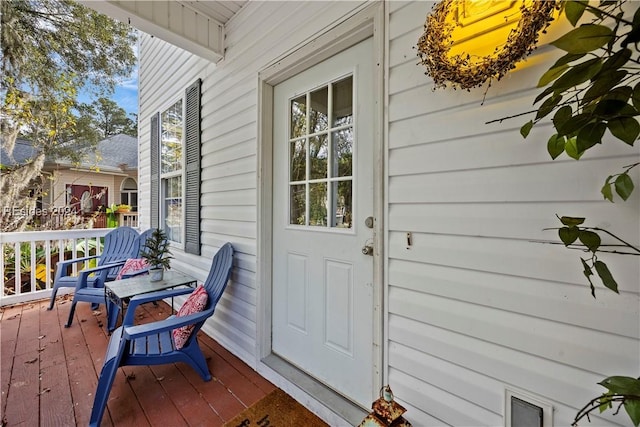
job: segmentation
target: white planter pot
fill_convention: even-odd
[[[152,282],[159,281],[163,280],[163,275],[164,269],[162,268],[156,268],[154,269],[150,269],[149,271],[150,277],[150,281]]]

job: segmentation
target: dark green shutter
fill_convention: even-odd
[[[160,142],[159,119],[160,114],[158,113],[151,117],[150,132],[150,159],[151,163],[150,168],[151,172],[150,193],[150,224],[152,228],[159,228],[159,203],[160,181],[159,154]]]
[[[201,129],[200,125],[201,109],[201,81],[199,78],[196,82],[186,89],[185,126],[185,227],[185,252],[193,254],[200,255],[200,187],[201,155],[200,151],[201,141]]]

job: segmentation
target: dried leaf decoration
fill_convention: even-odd
[[[504,45],[500,47],[491,55],[471,59],[471,53],[450,55],[450,50],[454,43],[451,34],[456,24],[451,19],[447,19],[461,0],[443,0],[435,5],[432,11],[428,16],[424,25],[425,29],[417,44],[420,61],[427,69],[426,74],[434,80],[435,88],[446,88],[449,83],[454,88],[469,89],[483,85],[486,81],[499,80],[510,70],[515,68],[515,63],[527,56],[535,49],[539,34],[549,26],[558,2],[554,0],[544,1],[522,1],[520,8],[521,16],[517,24],[510,32]]]

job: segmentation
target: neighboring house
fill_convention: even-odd
[[[556,240],[557,215],[586,215],[591,224],[614,230],[634,244],[640,243],[638,190],[627,203],[609,204],[598,193],[607,174],[640,159],[639,150],[620,145],[596,150],[580,161],[550,159],[545,148],[551,128],[537,127],[525,143],[518,132],[525,119],[486,123],[531,108],[538,78],[560,54],[543,46],[555,32],[552,26],[533,57],[488,90],[436,90],[418,62],[415,46],[434,2],[87,2],[86,4],[154,35],[140,35],[140,192],[146,195],[139,208],[142,228],[159,225],[171,233],[174,268],[205,278],[213,254],[228,240],[236,249],[232,282],[204,330],[266,377],[334,425],[353,425],[370,407],[383,385],[389,384],[415,426],[441,425],[472,426],[518,425],[522,413],[512,395],[530,404],[524,416],[541,408],[544,426],[570,425],[577,410],[604,390],[596,383],[611,374],[637,376],[640,365],[640,262],[637,257],[609,257],[607,262],[616,272],[621,296],[600,288],[592,299],[576,251],[538,242]],[[593,425],[628,424],[626,415],[593,414]]]
[[[99,142],[94,152],[89,154],[79,165],[65,159],[45,159],[42,182],[44,193],[37,203],[39,209],[53,213],[72,211],[77,214],[90,216],[97,212],[104,213],[106,208],[114,204],[129,204],[136,213],[138,209],[138,174],[137,170],[138,158],[138,145],[137,138],[122,134],[118,134],[105,139]],[[12,156],[3,155],[3,161],[11,159],[13,165],[23,163],[34,157],[35,149],[29,141],[18,138]]]

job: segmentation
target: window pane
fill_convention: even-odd
[[[291,124],[290,135],[290,139],[297,138],[301,136],[306,135],[306,95],[303,95],[291,101],[291,109],[290,116]]]
[[[297,181],[302,181],[306,179],[306,160],[305,139],[299,140],[290,143],[290,181],[294,182]]]
[[[182,208],[182,176],[168,178],[164,180],[164,208],[165,220],[164,229],[169,240],[180,243],[182,240],[182,229],[183,225]]]
[[[353,122],[353,79],[351,76],[333,84],[333,116],[332,123],[334,127],[350,124]]]
[[[161,173],[171,172],[181,170],[182,166],[182,151],[183,129],[182,104],[182,99],[161,114]]]
[[[290,224],[305,225],[305,216],[306,194],[306,185],[302,184],[303,185],[290,185]]]
[[[326,130],[328,126],[328,86],[311,93],[310,127],[310,134]]]
[[[333,197],[333,204],[336,213],[335,218],[332,224],[333,227],[342,228],[352,228],[352,180],[345,180],[347,181],[334,182],[332,183]]]
[[[315,183],[313,184],[309,184],[309,226],[327,226],[327,183]]]
[[[338,131],[332,133],[332,148],[333,160],[332,177],[343,177],[352,176],[353,139],[353,128],[348,128]]]
[[[321,179],[327,177],[328,157],[328,148],[327,135],[321,135],[309,138],[310,150],[309,154],[310,158],[310,179]]]

